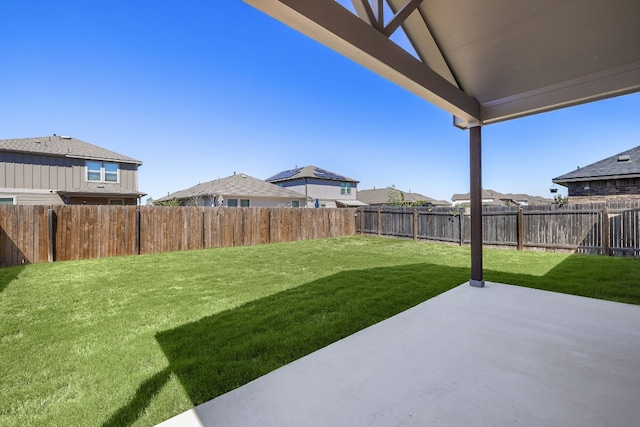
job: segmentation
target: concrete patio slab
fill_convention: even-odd
[[[464,284],[378,324],[372,326],[162,423],[161,427],[182,426],[302,427],[307,426],[528,426],[640,426],[640,306],[629,305],[488,282],[483,289]]]

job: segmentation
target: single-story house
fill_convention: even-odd
[[[288,207],[297,208],[307,206],[307,198],[298,193],[241,173],[234,174],[234,175],[198,184],[192,187],[172,193],[155,201],[156,202],[166,202],[177,199],[182,206],[214,206],[237,207]]]
[[[606,158],[553,179],[554,183],[567,187],[569,202],[574,203],[605,202],[611,201],[640,200],[640,145],[624,152]]]
[[[490,189],[482,190],[482,204],[492,206],[516,206],[539,205],[548,205],[554,202],[552,199],[537,196],[533,196],[526,194],[520,194],[508,193],[504,194]],[[452,197],[452,202],[454,206],[461,205],[470,205],[470,193],[465,193],[463,194],[454,194]]]
[[[145,194],[138,191],[138,167],[142,165],[140,161],[104,148],[67,136],[52,135],[54,136],[0,140],[0,204],[43,205],[70,204],[93,204],[136,205]]]
[[[303,195],[309,199],[307,207],[351,207],[364,205],[357,198],[357,185],[359,181],[315,166],[305,166],[280,172],[264,180]]]
[[[437,200],[419,193],[407,192],[391,187],[385,188],[376,188],[363,190],[359,190],[357,194],[358,200],[369,205],[375,206],[406,205],[444,206],[450,206],[449,202],[442,200]]]

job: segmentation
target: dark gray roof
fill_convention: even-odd
[[[358,183],[357,180],[311,165],[306,167],[296,168],[280,172],[266,179],[267,182],[280,182],[303,178],[312,178],[336,181]]]
[[[640,146],[639,146],[607,158],[552,179],[554,183],[561,184],[574,181],[583,181],[595,178],[613,178],[640,175]]]
[[[433,204],[435,206],[446,206],[450,205],[450,202],[434,199],[418,193],[407,192],[398,189],[386,187],[388,188],[357,190],[357,199],[371,205],[390,204],[392,196],[390,193],[394,191],[401,192],[404,194],[404,201],[409,203],[418,202],[425,202]]]
[[[199,184],[189,188],[175,192],[157,200],[160,201],[170,200],[174,198],[181,199],[203,196],[221,195],[226,198],[233,197],[251,197],[274,198],[297,199],[305,199],[304,195],[258,179],[242,173],[238,173],[231,176]]]
[[[141,161],[132,158],[88,143],[68,136],[48,136],[44,137],[24,138],[16,139],[0,140],[0,151],[18,152],[25,153],[60,157],[77,158],[93,160],[100,160],[141,165]]]

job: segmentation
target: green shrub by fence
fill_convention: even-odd
[[[73,206],[0,206],[0,266],[5,266],[61,260],[72,260],[221,247],[249,245],[355,235],[355,209],[311,209],[255,208],[97,206],[77,205]]]

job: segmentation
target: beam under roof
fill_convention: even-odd
[[[478,123],[480,119],[480,106],[478,102],[390,40],[381,32],[356,16],[333,0],[244,0],[249,4],[278,20],[338,52],[439,107],[449,112],[468,123]]]

